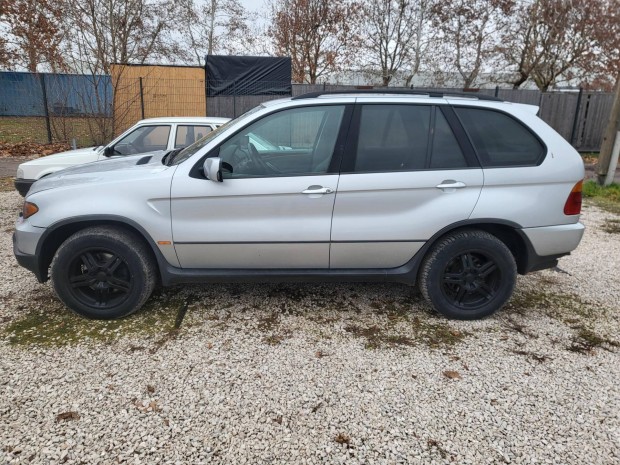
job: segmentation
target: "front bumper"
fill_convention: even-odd
[[[34,273],[38,281],[42,283],[46,280],[44,274],[41,269],[40,263],[39,256],[25,253],[20,251],[18,246],[16,234],[14,231],[13,236],[13,252],[17,261],[19,265],[25,268]]]
[[[16,178],[14,182],[14,185],[17,191],[24,197],[26,196],[32,185],[37,180],[31,179]]]

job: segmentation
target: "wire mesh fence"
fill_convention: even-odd
[[[67,142],[76,145],[89,145],[101,143],[111,135],[110,123],[113,111],[112,90],[109,76],[99,75],[39,74],[15,72],[1,72],[0,77],[0,140],[7,142],[19,142],[25,140],[43,143],[48,142]]]
[[[64,142],[79,146],[104,144],[141,119],[170,116],[216,116],[233,118],[266,101],[291,95],[296,96],[311,92],[333,92],[372,88],[371,86],[349,86],[322,84],[292,84],[290,91],[274,92],[274,83],[257,81],[251,85],[238,86],[232,82],[221,83],[220,88],[235,95],[209,95],[204,78],[185,79],[175,78],[173,68],[166,76],[120,77],[80,75],[41,74],[0,72],[0,142]],[[541,92],[536,90],[502,89],[498,87],[468,93],[495,96],[505,101],[539,106],[538,115],[580,151],[598,151],[611,110],[613,94],[587,91],[571,92]],[[423,91],[462,92],[464,89],[416,89]],[[271,88],[269,95],[248,95],[267,91]]]

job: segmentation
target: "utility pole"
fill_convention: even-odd
[[[604,136],[599,156],[597,170],[598,183],[601,185],[608,185],[613,181],[615,172],[618,162],[618,152],[620,152],[620,72],[616,79],[614,98],[610,118]]]

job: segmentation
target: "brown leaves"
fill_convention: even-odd
[[[460,376],[459,372],[451,370],[447,370],[443,372],[443,374],[444,376],[449,379],[462,379],[461,374]]]
[[[0,142],[0,158],[10,157],[39,156],[43,156],[65,151],[72,149],[67,143],[61,142],[63,143],[42,144],[34,142],[26,141],[27,142],[13,143],[4,143]]]
[[[347,434],[340,432],[334,439],[334,441],[340,444],[345,445],[348,447],[346,448],[350,447],[351,439]]]
[[[80,416],[77,412],[73,411],[68,411],[58,414],[56,417],[56,422],[67,421],[75,420],[79,420]]]

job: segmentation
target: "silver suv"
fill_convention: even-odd
[[[583,165],[579,154],[556,132],[536,116],[536,107],[469,95],[405,92],[316,93],[264,103],[186,148],[161,154],[124,157],[66,169],[36,182],[27,197],[14,234],[14,252],[19,263],[33,272],[41,283],[50,277],[58,297],[71,309],[85,317],[109,319],[127,316],[142,306],[158,283],[167,286],[179,283],[246,281],[391,281],[417,285],[435,309],[450,318],[471,319],[485,317],[502,307],[512,294],[517,274],[552,267],[579,244],[585,228],[579,222]]]

